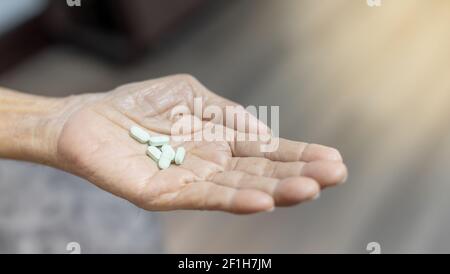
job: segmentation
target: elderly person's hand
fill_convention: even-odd
[[[194,98],[201,97],[205,106],[216,106],[224,110],[231,106],[240,111],[245,112],[240,106],[209,91],[191,76],[177,75],[163,78],[125,85],[106,93],[80,95],[59,99],[27,95],[0,89],[0,157],[39,162],[65,170],[88,180],[103,189],[126,199],[147,210],[170,210],[183,209],[218,210],[236,213],[252,213],[271,210],[276,206],[289,206],[318,197],[322,188],[344,182],[347,176],[347,171],[338,150],[324,146],[280,139],[278,149],[272,152],[262,152],[260,148],[264,141],[238,140],[238,127],[212,121],[202,120],[199,127],[183,134],[195,136],[207,130],[231,129],[234,133],[232,139],[214,140],[192,140],[173,142],[174,147],[181,145],[188,151],[183,165],[173,165],[162,171],[146,154],[146,146],[134,141],[129,135],[130,126],[137,125],[156,135],[173,135],[173,126],[179,121],[196,120],[185,113],[173,113],[177,107],[193,108]],[[247,126],[241,132],[248,136],[262,134],[265,125],[246,113]]]

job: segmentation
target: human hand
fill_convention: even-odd
[[[347,178],[347,171],[337,150],[323,146],[280,139],[278,150],[264,153],[260,151],[260,141],[246,141],[234,140],[172,142],[173,147],[183,145],[188,153],[182,166],[171,165],[167,170],[159,170],[156,164],[145,153],[147,147],[132,140],[129,135],[129,128],[135,124],[155,135],[170,135],[172,126],[178,121],[185,118],[173,114],[174,107],[185,106],[191,109],[195,97],[202,97],[205,106],[214,105],[223,108],[238,105],[219,96],[208,90],[192,77],[183,74],[122,86],[110,92],[99,94],[85,94],[64,99],[64,105],[59,112],[66,114],[53,117],[50,124],[54,129],[55,148],[47,163],[77,175],[86,179],[103,189],[126,199],[140,207],[149,210],[172,210],[183,209],[218,210],[241,214],[272,210],[276,206],[289,206],[318,197],[322,188],[339,184]],[[224,128],[227,124],[216,124],[202,121],[200,129],[190,134],[195,135],[211,127]],[[249,117],[248,123],[263,127],[256,119]],[[260,131],[252,132],[251,126],[243,130],[250,134],[260,134]]]

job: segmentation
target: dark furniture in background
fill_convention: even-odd
[[[0,38],[0,72],[16,64],[45,47],[56,42],[66,42],[78,45],[115,62],[125,63],[134,60],[140,56],[149,48],[156,45],[164,35],[178,28],[187,19],[194,16],[205,4],[207,0],[96,0],[82,1],[81,7],[69,7],[64,0],[51,0],[43,13],[18,27]]]

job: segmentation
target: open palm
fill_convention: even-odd
[[[73,99],[75,107],[68,115],[59,138],[58,147],[58,157],[61,167],[68,171],[85,178],[101,188],[130,201],[138,206],[148,210],[167,210],[186,209],[219,210],[237,213],[251,213],[270,210],[277,206],[285,206],[316,198],[323,187],[334,185],[344,181],[347,175],[346,168],[337,150],[323,146],[280,139],[278,151],[263,154],[259,148],[261,143],[257,141],[201,141],[172,142],[173,147],[181,145],[187,149],[186,159],[181,166],[173,165],[164,170],[159,170],[156,163],[146,156],[146,146],[132,140],[128,133],[130,126],[137,125],[144,128],[154,135],[170,135],[173,124],[183,118],[173,114],[172,110],[180,105],[191,109],[195,97],[202,97],[205,105],[215,105],[221,108],[238,105],[211,92],[190,76],[178,75],[122,86],[108,93],[77,96]],[[218,128],[228,126],[221,124],[203,123],[199,130],[191,133],[198,134],[212,126]],[[260,123],[254,118],[249,118],[249,123]]]

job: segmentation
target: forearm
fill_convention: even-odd
[[[49,98],[40,96],[28,95],[0,87],[0,158],[5,158],[36,162],[47,164],[53,164],[56,160],[58,133],[61,129],[61,123],[59,118],[63,111],[64,99]]]

